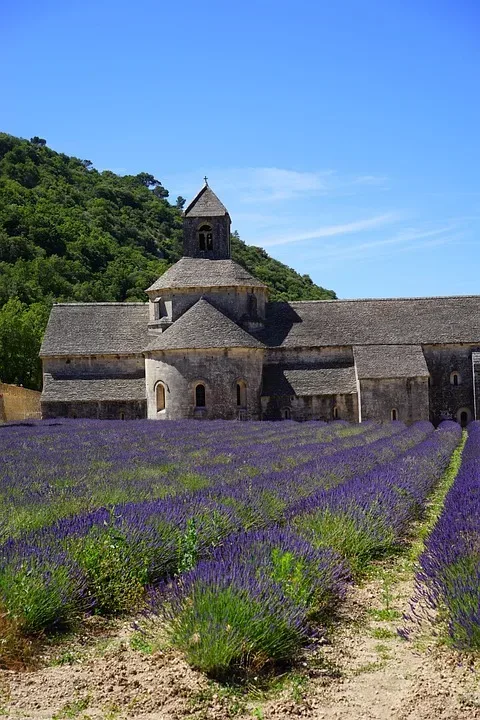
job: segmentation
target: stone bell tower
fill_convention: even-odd
[[[226,208],[208,185],[206,177],[204,186],[184,211],[184,257],[201,258],[213,260],[224,260],[230,258],[230,228],[231,220]]]

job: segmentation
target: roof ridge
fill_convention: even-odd
[[[97,305],[106,306],[130,306],[147,305],[148,301],[144,302],[140,301],[129,302],[121,301],[111,301],[89,302],[79,302],[74,301],[70,302],[63,302],[53,303],[53,306],[70,306],[68,307],[77,306],[99,306]]]
[[[301,305],[319,303],[346,303],[350,302],[354,303],[361,302],[393,302],[404,301],[425,300],[458,299],[466,299],[470,298],[475,299],[480,299],[480,294],[467,294],[463,295],[458,295],[421,296],[401,297],[364,298],[341,298],[331,299],[303,300],[281,301],[271,301],[272,303],[279,302],[285,302],[290,305],[297,304]]]

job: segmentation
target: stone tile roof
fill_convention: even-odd
[[[208,185],[204,185],[184,211],[184,216],[189,217],[211,217],[228,215],[228,211],[216,195]]]
[[[148,303],[70,303],[53,305],[40,352],[40,356],[117,354],[140,353],[148,342]]]
[[[262,396],[304,396],[321,395],[352,394],[357,392],[355,373],[354,367],[322,367],[310,366],[292,367],[281,365],[268,365],[264,367]]]
[[[148,288],[147,292],[160,289],[181,288],[233,287],[266,287],[263,283],[253,277],[241,266],[230,259],[214,260],[199,258],[182,257],[179,261],[172,266],[162,275],[158,278],[152,286]]]
[[[123,401],[146,400],[145,378],[85,378],[59,379],[53,378],[51,374],[44,374],[44,386],[41,398],[42,401]]]
[[[262,348],[263,346],[260,342],[215,308],[206,300],[202,298],[186,312],[165,331],[152,339],[146,350],[175,349],[198,349],[232,347],[255,348]]]
[[[359,379],[414,377],[428,377],[429,374],[421,346],[417,345],[368,345],[368,346],[354,346],[354,357]]]
[[[266,329],[258,336],[266,345],[290,347],[409,344],[480,343],[480,296],[453,296],[423,298],[310,301],[296,302],[276,302],[267,304]]]

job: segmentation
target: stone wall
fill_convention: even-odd
[[[260,419],[260,395],[262,375],[263,349],[230,348],[224,349],[173,351],[158,351],[145,360],[147,395],[148,417],[152,419],[180,419],[184,418],[229,419],[236,419],[241,409],[243,419]],[[195,386],[201,382],[205,384],[206,394],[206,408],[195,408]],[[240,379],[246,383],[246,405],[243,409],[237,406],[236,385]],[[165,410],[157,413],[156,394],[156,384],[161,381],[165,388]]]
[[[183,245],[185,256],[212,259],[230,259],[230,220],[228,216],[206,217],[187,217],[183,218],[183,232],[184,236]],[[212,229],[213,239],[213,243],[212,250],[200,250],[198,238],[198,229],[205,224],[210,225]]]
[[[40,392],[9,384],[0,383],[0,422],[4,422],[27,419],[38,419],[41,417],[40,406]]]
[[[261,397],[262,411],[262,418],[266,420],[278,420],[285,419],[285,410],[290,411],[291,419],[298,421],[319,420],[329,421],[336,419],[346,420],[352,422],[358,422],[358,399],[356,394],[341,395],[293,396],[292,397],[282,396],[269,397],[265,396]]]
[[[83,377],[120,377],[139,378],[145,375],[144,359],[142,354],[121,356],[115,355],[82,356],[60,357],[43,357],[43,373],[50,373],[54,378]]]
[[[367,420],[390,421],[392,417],[392,410],[396,409],[397,413],[396,419],[408,423],[429,419],[429,405],[428,378],[395,378],[383,379],[360,379],[361,421]]]
[[[104,419],[120,419],[129,420],[146,418],[146,401],[110,401],[88,402],[58,402],[42,401],[42,417],[45,419],[50,419],[58,417],[77,418]]]
[[[191,307],[202,297],[219,310],[238,323],[246,317],[251,317],[252,302],[250,296],[255,296],[256,318],[265,319],[266,292],[263,288],[243,287],[233,287],[229,288],[221,287],[194,289],[157,291],[149,293],[150,298],[161,297],[161,303],[149,302],[149,316],[150,324],[160,319],[156,317],[156,306],[160,305],[158,312],[163,312],[169,320],[175,321]]]
[[[475,416],[472,360],[472,352],[480,352],[480,345],[450,344],[452,345],[440,345],[424,346],[423,350],[430,375],[430,401],[431,421],[437,424],[444,419],[454,419],[460,421],[461,411],[467,411],[471,420]],[[459,385],[454,385],[451,381],[451,376],[455,371],[459,374]]]
[[[354,366],[353,350],[351,346],[325,347],[287,347],[267,348],[265,356],[265,363],[272,364],[283,364],[293,367],[297,365],[316,364],[328,367]]]

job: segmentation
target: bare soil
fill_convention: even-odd
[[[480,720],[479,657],[458,653],[441,644],[429,627],[417,628],[408,642],[396,634],[413,592],[412,573],[396,564],[383,567],[363,586],[353,588],[326,640],[306,653],[295,667],[267,691],[252,686],[247,693],[217,685],[189,667],[177,653],[167,649],[148,654],[131,646],[134,631],[130,623],[112,623],[91,619],[81,635],[46,647],[38,669],[25,672],[0,672],[0,716],[17,720],[60,720],[64,718],[115,720],[195,720],[307,718],[359,720]]]

